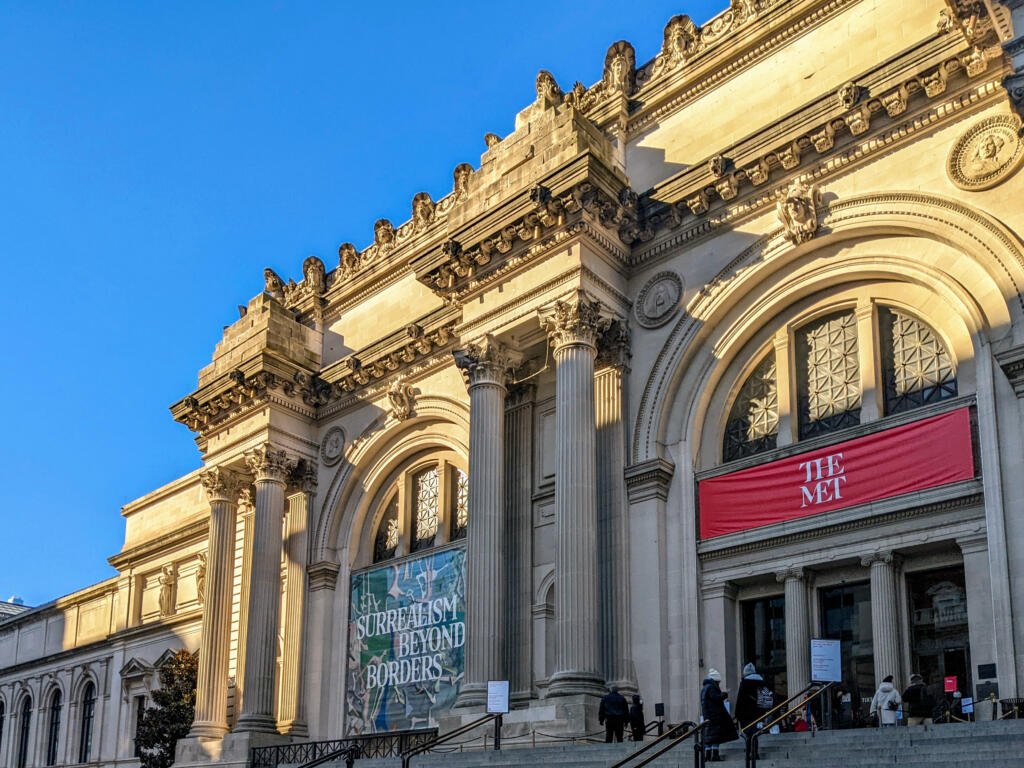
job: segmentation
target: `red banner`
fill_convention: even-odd
[[[699,483],[700,526],[701,538],[709,538],[836,510],[975,477],[968,408],[944,414],[751,468],[704,480]]]

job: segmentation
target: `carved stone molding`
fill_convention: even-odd
[[[320,453],[321,459],[326,466],[332,466],[338,463],[341,459],[344,453],[345,441],[345,434],[341,427],[336,426],[331,428],[325,433],[320,445]]]
[[[628,327],[624,321],[615,319],[600,338],[598,344],[598,354],[595,362],[596,366],[608,366],[616,368],[624,372],[628,372],[631,355],[631,337]]]
[[[798,245],[811,239],[818,230],[818,210],[820,203],[820,196],[814,185],[806,185],[800,180],[795,180],[780,197],[776,208],[778,220],[782,223],[786,238],[794,245]]]
[[[290,488],[303,493],[311,495],[315,494],[318,487],[318,468],[316,462],[306,459],[300,459],[292,468],[289,478],[289,484]]]
[[[200,479],[209,501],[221,501],[236,504],[239,492],[248,484],[248,478],[224,467],[212,467],[203,472]]]
[[[1015,173],[1024,161],[1024,143],[1020,135],[1020,120],[1012,115],[996,115],[984,119],[971,126],[957,139],[947,159],[947,173],[955,185],[967,191],[981,191],[997,186]]]
[[[681,276],[672,271],[664,271],[656,274],[643,286],[634,305],[634,315],[637,321],[642,327],[650,329],[659,327],[670,321],[680,310],[684,287]]]
[[[414,415],[414,406],[415,388],[399,376],[391,385],[387,391],[387,395],[391,406],[390,416],[399,421],[403,421]]]
[[[555,350],[568,345],[586,345],[596,348],[598,338],[609,326],[612,320],[604,313],[601,303],[595,300],[582,290],[577,290],[574,296],[568,300],[559,300],[549,307],[537,310],[542,324],[548,332],[550,341]]]
[[[468,387],[487,384],[505,387],[510,370],[520,361],[520,356],[495,339],[493,335],[487,334],[480,339],[454,351],[453,355],[456,365],[463,374]]]
[[[808,574],[803,567],[795,566],[780,570],[775,573],[777,583],[784,583],[790,580],[798,580],[802,581],[806,580]]]
[[[264,444],[245,453],[246,464],[257,482],[266,481],[286,484],[292,465],[285,450],[276,448],[270,444]]]
[[[336,563],[321,561],[312,564],[307,567],[308,587],[311,592],[327,589],[334,590],[336,585],[338,574],[340,570],[340,566]]]
[[[625,469],[625,479],[628,497],[631,504],[654,499],[664,502],[668,500],[668,491],[675,468],[674,464],[667,460],[660,458],[635,464]]]
[[[861,556],[860,560],[862,567],[870,567],[875,564],[882,563],[896,567],[900,564],[901,558],[891,550],[880,550]]]

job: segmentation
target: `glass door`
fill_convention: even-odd
[[[873,649],[870,584],[864,583],[846,584],[819,589],[821,624],[821,638],[841,640],[842,680],[840,687],[841,694],[848,694],[849,710],[837,713],[841,723],[848,725],[856,725],[864,722],[875,688],[875,671]]]

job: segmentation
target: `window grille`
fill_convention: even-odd
[[[769,353],[749,375],[732,406],[726,428],[723,449],[724,461],[730,461],[776,448],[779,422],[777,380],[774,353]]]
[[[860,424],[861,396],[856,316],[851,312],[830,315],[800,329],[796,334],[798,395],[799,437],[803,439]]]
[[[957,396],[957,383],[954,368],[950,357],[932,329],[912,316],[882,306],[879,310],[879,328],[885,401],[885,411],[887,415],[898,413]]]

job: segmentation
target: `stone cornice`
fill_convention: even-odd
[[[1018,398],[1024,398],[1024,346],[1019,346],[1002,353],[996,354],[996,361],[1009,381]]]
[[[668,494],[668,488],[674,473],[675,465],[671,462],[662,458],[656,458],[651,460],[632,465],[625,469],[625,480],[629,502],[634,503],[654,499],[667,502]]]
[[[692,220],[708,219],[721,205],[763,187],[778,171],[789,173],[829,155],[844,133],[854,140],[881,126],[900,122],[909,107],[938,99],[950,89],[984,74],[990,69],[989,61],[997,56],[986,49],[966,47],[957,36],[938,34],[922,47],[891,59],[859,77],[838,93],[824,94],[815,101],[727,147],[721,147],[704,162],[697,163],[655,187],[640,201],[647,228],[641,233],[640,240],[660,229],[693,228]]]
[[[108,558],[108,563],[120,572],[135,566],[141,561],[150,560],[171,550],[175,550],[204,540],[208,534],[209,520],[205,517],[194,522],[164,534],[136,547],[124,550]]]
[[[340,569],[339,564],[325,561],[320,561],[312,564],[307,567],[308,586],[310,592],[326,589],[334,591]]]

